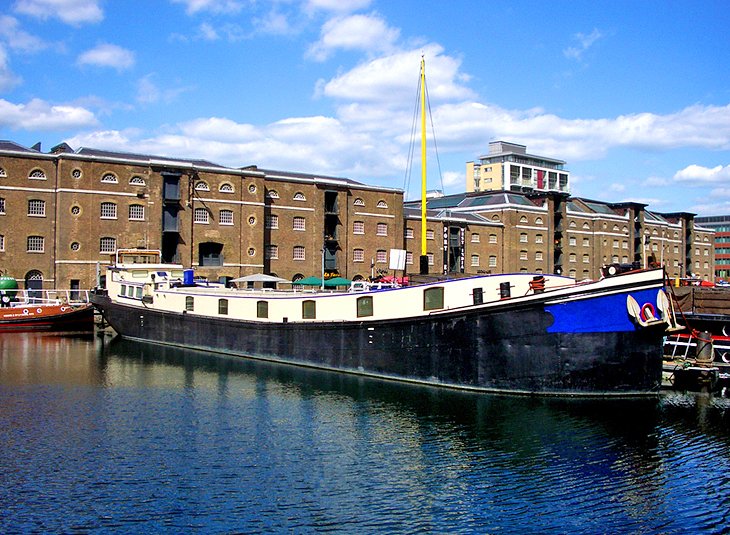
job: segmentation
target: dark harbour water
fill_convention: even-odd
[[[730,522],[730,399],[700,395],[668,394],[655,401],[569,401],[468,394],[384,382],[97,337],[81,338],[0,334],[0,533],[258,533],[262,532],[413,533],[727,533]]]

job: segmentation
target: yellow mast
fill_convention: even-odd
[[[422,55],[420,77],[421,95],[420,93],[421,105],[421,170],[422,174],[421,193],[421,256],[425,257],[427,253],[426,226],[426,194],[427,190],[426,181],[426,103],[425,80],[425,60]]]

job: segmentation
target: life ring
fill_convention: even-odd
[[[730,352],[722,352],[720,355],[721,360],[725,363],[730,363]]]
[[[656,320],[655,309],[651,303],[647,302],[641,308],[640,314],[642,319],[646,321]]]
[[[65,306],[61,306],[60,311],[63,312],[67,311],[69,308],[70,307],[63,305]]]
[[[42,308],[37,308],[36,311],[36,313],[41,314],[43,312]]]
[[[22,312],[23,315],[29,315],[29,312],[27,308],[24,308]]]

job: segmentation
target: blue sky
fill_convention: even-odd
[[[223,165],[260,167],[347,177],[368,183],[406,189],[408,199],[418,195],[418,172],[408,181],[406,175],[420,58],[423,53],[439,158],[429,156],[429,188],[454,193],[464,191],[465,163],[485,154],[490,140],[504,140],[527,145],[528,152],[568,161],[574,195],[614,202],[638,201],[659,212],[687,211],[705,215],[730,214],[730,3],[723,1],[514,1],[509,2],[333,0],[0,0],[0,137],[28,146],[41,142],[45,151],[64,140],[76,149],[81,146],[187,158],[203,158]]]

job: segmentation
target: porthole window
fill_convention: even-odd
[[[75,216],[76,216],[80,215],[81,211],[81,207],[77,205],[73,205],[70,210],[71,214]]]
[[[250,184],[248,187],[248,191],[253,194],[254,193],[256,193],[257,189],[255,184]]]
[[[252,248],[248,248],[248,256],[250,257],[254,257],[256,253],[256,252],[255,248],[251,247]]]
[[[70,244],[70,249],[73,251],[79,251],[80,249],[80,243],[75,241]]]
[[[73,178],[77,179],[81,178],[82,174],[82,173],[81,169],[77,168],[75,170],[74,168],[71,174]]]
[[[248,221],[249,225],[254,226],[256,223],[256,217],[254,216],[249,216]]]

